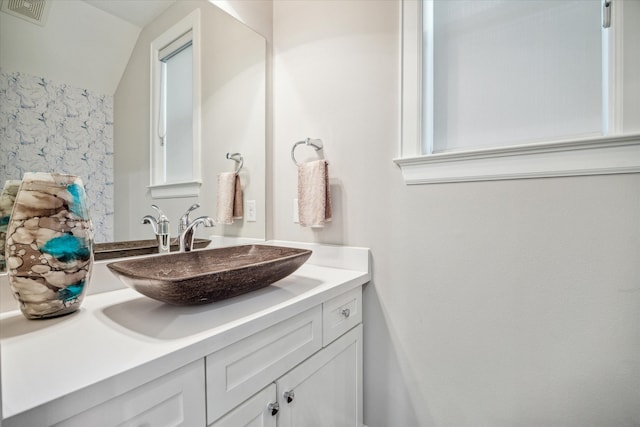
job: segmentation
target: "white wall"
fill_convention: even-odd
[[[260,34],[270,43],[272,38],[272,12],[273,14],[272,0],[209,0],[209,2],[215,5],[237,19],[242,22],[250,28]]]
[[[74,0],[56,0],[51,2],[50,12],[45,26],[39,26],[5,13],[0,13],[0,64],[5,70],[22,72],[69,84],[73,86],[111,95],[115,92],[140,30],[132,24],[113,16],[82,1]]]
[[[374,279],[365,289],[365,423],[370,427],[461,426],[633,426],[640,422],[640,174],[406,186],[391,159],[399,153],[399,2],[386,0],[300,1],[274,1],[274,143],[271,167],[272,237],[277,239],[324,242],[371,247]],[[334,206],[334,221],[321,231],[301,228],[291,221],[296,172],[289,156],[292,143],[307,136],[323,138],[330,169]]]

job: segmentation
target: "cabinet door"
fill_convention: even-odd
[[[108,426],[133,427],[156,426],[160,427],[191,426],[205,426],[205,414],[204,361],[201,359],[164,376],[88,410],[59,423],[54,427],[84,427],[88,426],[99,427]]]
[[[278,380],[277,385],[280,412],[278,416],[278,427],[362,427],[362,325],[359,325],[344,335]],[[295,393],[289,402],[285,396],[287,392]]]
[[[276,402],[276,385],[272,384],[239,406],[228,413],[209,427],[276,427],[276,416],[268,406]]]

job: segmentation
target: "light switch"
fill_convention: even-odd
[[[246,218],[247,222],[255,222],[257,221],[256,202],[255,200],[247,200],[246,205]]]

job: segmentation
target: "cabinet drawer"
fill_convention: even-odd
[[[330,300],[323,304],[323,346],[327,345],[362,321],[362,288],[358,287]]]
[[[322,310],[320,305],[313,308],[230,345],[206,357],[207,417],[209,423],[216,421],[220,417],[286,372],[288,370],[322,348]]]

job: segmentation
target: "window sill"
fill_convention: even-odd
[[[394,159],[401,169],[406,185],[454,182],[464,182],[551,177],[608,174],[635,173],[640,172],[640,134],[533,144],[528,145],[444,153]]]
[[[194,197],[199,196],[201,181],[189,181],[183,182],[151,185],[147,187],[151,193],[151,197],[155,199],[173,198]]]

